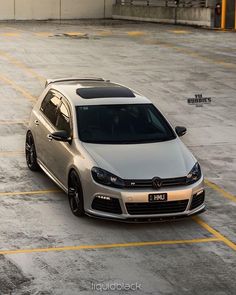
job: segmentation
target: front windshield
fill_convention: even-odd
[[[102,105],[80,106],[76,107],[77,111],[77,116],[79,135],[80,141],[90,143],[119,144],[146,143],[165,141],[174,139],[176,137],[172,129],[168,123],[158,110],[151,104],[124,104],[122,105]]]

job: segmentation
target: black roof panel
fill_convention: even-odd
[[[116,98],[123,97],[135,97],[134,93],[128,88],[119,86],[103,87],[105,86],[99,87],[92,87],[82,88],[78,88],[77,91],[76,91],[79,96],[85,99],[103,98],[107,98],[118,97]]]

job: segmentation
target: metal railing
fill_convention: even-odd
[[[169,7],[207,7],[208,5],[207,6],[208,1],[206,0],[161,0],[116,0],[116,4],[121,5],[132,6],[130,5],[137,6],[150,6]]]

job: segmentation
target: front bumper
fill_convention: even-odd
[[[90,216],[109,219],[132,222],[161,221],[178,219],[201,213],[205,210],[205,201],[204,180],[203,176],[199,181],[191,185],[174,187],[161,189],[157,191],[154,190],[140,189],[125,190],[112,188],[100,185],[94,182],[89,186],[87,191],[85,191],[85,212]],[[104,205],[97,208],[93,203],[96,198],[101,198],[101,196],[109,198],[119,203],[120,211],[115,213],[108,210],[111,206],[107,209]],[[149,194],[154,194],[157,193],[167,193],[168,197],[168,202],[159,202],[150,204],[148,198]],[[138,208],[137,212],[129,210],[130,206],[132,208]],[[144,207],[145,211],[144,212],[140,211],[139,206]],[[158,212],[153,214],[153,207]],[[201,200],[196,200],[196,196],[199,196]],[[149,213],[149,206],[152,207]],[[161,207],[164,207],[163,211]]]
[[[89,217],[106,220],[123,222],[126,223],[150,223],[161,222],[176,221],[185,219],[190,217],[191,216],[197,215],[202,213],[206,211],[206,207],[205,205],[200,208],[200,209],[193,212],[192,211],[190,215],[180,214],[182,215],[165,216],[145,217],[141,217],[135,218],[131,217],[123,218],[106,216],[102,216],[98,214],[95,214],[86,212],[86,216],[87,214]]]

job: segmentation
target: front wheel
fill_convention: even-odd
[[[31,132],[32,131],[28,131],[26,137],[25,149],[26,161],[28,168],[32,171],[39,171],[40,169],[40,168],[37,162],[37,157],[35,145],[33,136]]]
[[[68,197],[71,210],[74,215],[78,217],[81,217],[85,215],[84,208],[83,193],[81,183],[77,174],[74,170],[70,173],[69,180]]]

